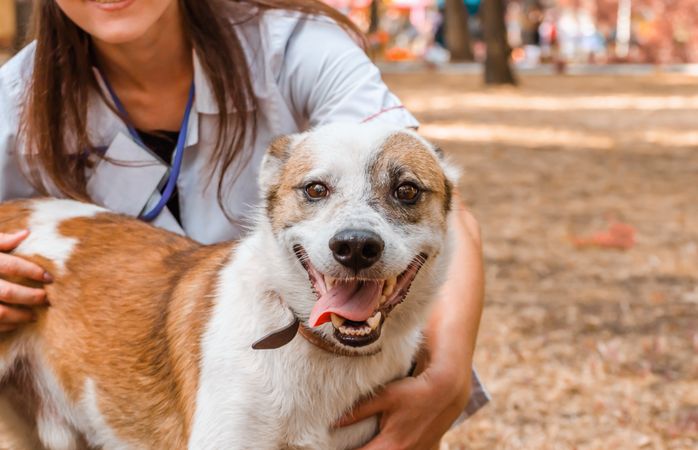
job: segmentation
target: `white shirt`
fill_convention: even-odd
[[[260,201],[257,180],[262,156],[271,140],[277,136],[304,131],[315,126],[336,121],[352,121],[383,120],[407,127],[418,127],[418,122],[404,108],[383,82],[378,69],[346,32],[329,19],[305,16],[287,11],[269,11],[258,19],[236,26],[250,68],[254,91],[259,103],[258,128],[254,144],[249,144],[251,159],[243,168],[231,167],[230,174],[240,173],[234,180],[229,180],[224,196],[224,203],[234,222],[227,219],[217,200],[218,174],[211,180],[209,165],[215,143],[218,109],[205,73],[194,54],[194,82],[196,94],[188,124],[183,163],[177,183],[182,231],[166,209],[154,224],[185,234],[202,243],[212,243],[238,238],[243,233],[254,208]],[[28,150],[17,136],[21,111],[33,64],[34,47],[32,43],[0,68],[0,201],[40,195],[19,169]],[[93,95],[88,104],[88,132],[94,146],[108,147],[120,133],[128,136],[126,125],[104,102],[100,95]],[[475,375],[473,395],[465,414],[472,414],[488,400]],[[118,212],[134,214],[125,208],[110,207]],[[61,193],[48,187],[51,195],[61,198]],[[118,170],[137,171],[137,167],[123,167]],[[130,199],[122,199],[122,205],[129,205]],[[103,82],[96,71],[97,78],[105,89]]]

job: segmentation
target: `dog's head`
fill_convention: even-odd
[[[292,295],[286,300],[291,308],[306,325],[338,345],[357,354],[374,352],[391,333],[403,334],[422,320],[444,266],[436,263],[444,251],[455,171],[446,164],[438,150],[411,130],[379,124],[333,124],[302,134],[277,139],[270,148],[264,160],[260,178],[266,201],[266,215],[274,237],[292,262],[294,275],[302,278],[302,295]]]

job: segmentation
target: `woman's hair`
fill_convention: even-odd
[[[46,180],[69,198],[89,200],[86,188],[86,173],[91,158],[79,156],[85,151],[96,154],[87,129],[88,101],[94,90],[104,98],[91,66],[96,65],[90,43],[90,37],[64,14],[55,1],[35,1],[32,38],[36,40],[33,71],[23,115],[22,132],[30,150],[27,155],[32,180],[38,189],[46,193]],[[250,157],[243,154],[243,146],[256,135],[256,113],[246,114],[250,107],[257,112],[258,103],[252,86],[250,70],[239,38],[232,25],[251,19],[267,10],[280,9],[330,17],[363,44],[363,37],[360,31],[342,14],[318,0],[177,0],[180,6],[185,33],[192,45],[209,80],[219,111],[219,125],[210,173],[221,171],[218,186],[218,201],[224,211],[223,196],[224,176],[236,159]],[[228,115],[232,110],[241,112]]]

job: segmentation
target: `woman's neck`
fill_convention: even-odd
[[[99,67],[112,85],[126,90],[149,91],[169,90],[174,86],[180,86],[184,83],[189,84],[193,77],[192,46],[185,34],[177,1],[173,1],[172,5],[154,25],[145,34],[135,41],[121,44],[112,44],[94,39],[93,43]]]

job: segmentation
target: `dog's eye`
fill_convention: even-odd
[[[312,200],[318,200],[325,197],[330,193],[327,187],[321,183],[316,182],[312,182],[305,186],[305,192],[308,198]]]
[[[409,182],[406,182],[397,187],[394,193],[395,197],[402,202],[408,204],[414,204],[418,200],[421,193],[420,189],[414,184]]]

